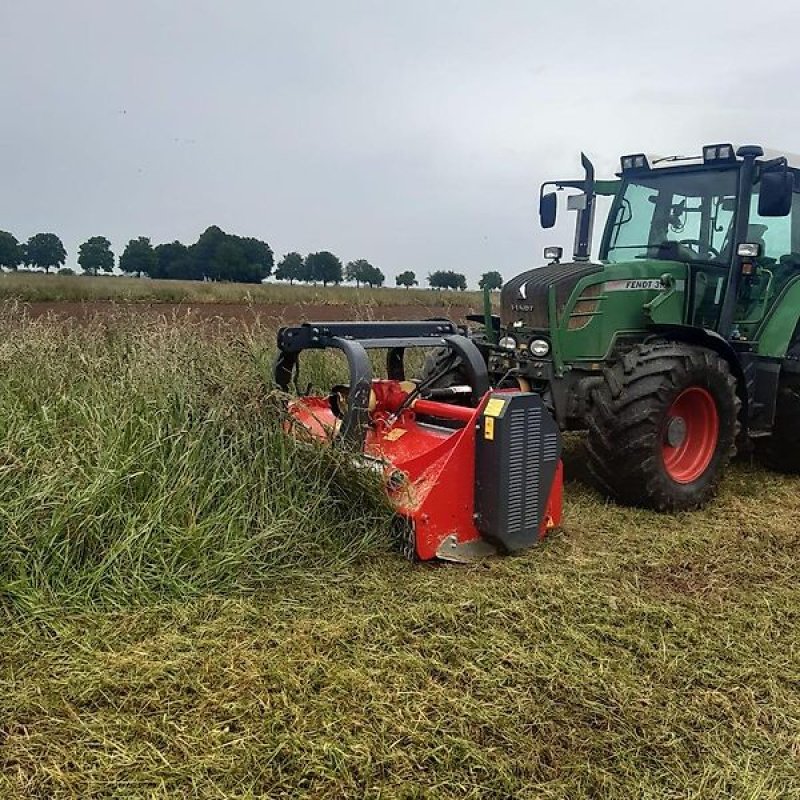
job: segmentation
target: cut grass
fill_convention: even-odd
[[[30,302],[219,303],[385,306],[390,305],[417,305],[428,307],[482,309],[482,293],[472,291],[464,292],[393,288],[370,289],[345,286],[321,286],[295,285],[273,282],[258,285],[188,281],[140,279],[125,277],[58,276],[35,272],[0,273],[0,299]]]
[[[0,511],[18,520],[12,553],[32,529],[59,541],[53,509],[88,524],[100,551],[118,542],[124,513],[152,546],[122,539],[132,558],[87,584],[80,558],[68,569],[43,546],[26,554],[40,565],[30,589],[5,597],[10,613],[0,640],[0,796],[19,798],[315,797],[320,798],[784,798],[800,797],[800,674],[797,634],[800,612],[798,482],[740,463],[732,468],[715,503],[700,513],[667,516],[609,505],[579,482],[567,485],[565,528],[531,552],[470,567],[414,567],[386,549],[379,506],[327,491],[334,484],[308,477],[307,451],[287,442],[286,462],[258,455],[263,443],[275,447],[260,388],[272,337],[258,329],[207,345],[190,326],[67,330],[43,322],[21,332],[3,320],[1,445],[22,463],[31,458],[38,475],[15,483],[1,474]],[[180,519],[157,502],[172,475],[213,476],[227,490],[207,496],[208,527],[203,528],[204,558],[177,558],[178,525],[160,532],[161,519]],[[227,496],[244,480],[258,509],[237,519],[263,545],[261,522],[281,514],[293,526],[277,561],[259,546],[230,561],[223,554],[247,540],[220,529],[242,503]],[[191,471],[173,458],[158,432],[198,414],[215,433],[189,452]],[[116,486],[132,468],[100,458],[112,444],[111,454],[129,453],[154,472],[143,495],[87,487]],[[296,504],[339,532],[317,541]],[[142,527],[145,497],[160,524]],[[349,536],[364,557],[354,562],[345,552]],[[271,465],[296,461],[296,478]],[[135,412],[145,418],[119,443]],[[186,510],[189,495],[177,493],[171,505]],[[90,542],[75,524],[69,542]],[[147,442],[160,453],[161,463],[145,455]],[[25,510],[22,494],[45,510]],[[253,475],[240,465],[244,456],[253,459]],[[223,431],[236,446],[216,444]],[[91,526],[102,515],[113,527]],[[210,410],[228,421],[220,428]]]

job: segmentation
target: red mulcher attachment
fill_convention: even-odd
[[[447,320],[399,322],[327,322],[280,328],[278,335],[279,356],[275,370],[276,384],[286,392],[297,369],[301,350],[335,348],[345,353],[350,371],[350,385],[333,387],[328,396],[305,396],[289,401],[290,429],[360,452],[360,462],[381,472],[390,502],[407,524],[403,550],[409,558],[470,561],[494,552],[509,553],[529,547],[560,523],[562,507],[561,441],[558,428],[537,393],[490,389],[485,361],[476,345]],[[449,348],[470,384],[442,389],[428,388],[440,375],[418,383],[404,379],[404,350],[410,347]],[[374,379],[366,349],[387,349],[387,379]],[[447,400],[467,400],[469,405],[456,404]]]

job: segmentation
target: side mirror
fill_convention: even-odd
[[[549,192],[542,195],[540,199],[539,215],[542,228],[548,229],[554,227],[556,221],[557,211],[557,196],[555,192]]]
[[[793,174],[784,168],[776,170],[770,170],[762,173],[760,183],[758,209],[759,217],[783,217],[790,213],[792,206]]]

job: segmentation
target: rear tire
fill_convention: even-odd
[[[776,402],[776,415],[772,434],[761,446],[759,442],[759,449],[767,466],[777,471],[792,474],[800,474],[800,375],[782,375]]]
[[[594,481],[603,492],[621,503],[664,511],[676,511],[697,508],[708,501],[735,450],[740,402],[736,392],[736,382],[726,361],[712,351],[678,343],[638,344],[604,373],[604,382],[593,391],[587,419],[588,427],[587,445],[588,465]]]

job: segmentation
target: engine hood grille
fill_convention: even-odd
[[[602,265],[585,262],[576,262],[561,264],[553,264],[529,270],[509,280],[503,287],[501,293],[501,326],[506,327],[521,320],[525,328],[547,328],[549,324],[548,313],[548,291],[550,286],[554,286],[556,295],[556,308],[560,314],[575,285],[585,276],[602,271]]]

